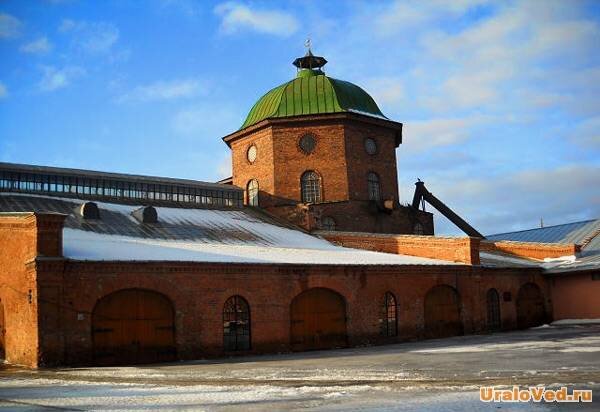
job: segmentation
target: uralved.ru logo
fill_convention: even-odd
[[[558,389],[548,389],[544,386],[529,387],[523,389],[515,386],[511,389],[501,389],[489,386],[480,388],[480,400],[484,402],[543,402],[592,402],[592,390],[573,389],[570,393],[567,387],[561,387]]]

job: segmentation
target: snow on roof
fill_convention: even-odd
[[[480,259],[482,266],[491,267],[535,267],[540,266],[541,262],[503,253],[480,252]]]
[[[353,113],[362,115],[379,119],[384,120],[390,121],[390,119],[383,115],[379,115],[374,113],[367,112],[355,109],[349,109],[346,111]]]
[[[158,223],[154,224],[141,223],[131,213],[142,206],[96,202],[100,212],[100,220],[88,220],[77,217],[74,211],[84,200],[17,194],[0,193],[0,212],[28,211],[39,212],[60,212],[68,215],[63,233],[63,253],[65,257],[78,260],[167,261],[316,264],[355,265],[456,265],[456,263],[440,260],[375,252],[339,247],[325,240],[302,231],[252,208],[236,209],[201,209],[157,207]]]
[[[226,244],[139,238],[100,234],[92,232],[65,228],[63,233],[64,255],[69,258],[78,260],[123,261],[184,261],[234,263],[273,263],[335,265],[447,265],[452,263],[445,261],[352,249],[335,246],[325,241],[306,234],[305,242],[294,247],[271,246],[256,244]]]

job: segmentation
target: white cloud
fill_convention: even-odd
[[[69,66],[61,68],[57,68],[52,66],[46,66],[42,68],[43,70],[43,75],[38,86],[41,91],[48,92],[63,88],[67,86],[75,79],[85,74],[85,70],[83,68],[76,66]]]
[[[36,54],[44,54],[49,52],[52,48],[52,45],[45,36],[38,39],[28,43],[21,46],[20,50],[25,53]]]
[[[220,179],[226,178],[232,176],[232,158],[230,153],[227,153],[225,157],[223,157],[221,161],[218,165],[217,168],[217,172]]]
[[[175,133],[185,136],[204,137],[208,139],[217,139],[224,136],[232,131],[239,119],[236,115],[236,111],[225,104],[200,104],[183,109],[174,114],[171,120],[171,126]]]
[[[412,153],[425,151],[436,147],[456,145],[470,139],[472,132],[472,128],[490,120],[483,116],[472,116],[461,118],[440,118],[422,121],[407,121],[404,123],[403,138],[403,152],[408,152]]]
[[[0,38],[12,38],[19,37],[22,24],[19,19],[11,15],[4,13],[0,13]]]
[[[476,107],[483,104],[495,101],[499,94],[498,84],[503,80],[510,78],[513,70],[499,66],[475,73],[463,73],[451,76],[446,79],[442,87],[445,96],[447,96],[460,107]]]
[[[77,47],[84,51],[93,54],[100,54],[109,52],[112,48],[114,44],[118,41],[120,33],[118,29],[114,24],[106,22],[98,22],[76,21],[68,19],[64,19],[59,26],[59,32],[64,33],[71,33],[73,36],[73,40]]]
[[[147,85],[136,87],[131,91],[120,96],[116,101],[123,102],[143,102],[150,101],[173,100],[197,96],[205,92],[206,86],[200,81],[196,79],[179,79],[181,80],[164,81],[160,81]]]
[[[4,83],[0,82],[0,99],[4,99],[4,98],[8,97],[8,91]]]
[[[469,0],[457,1],[433,0],[429,1],[415,0],[397,0],[390,5],[384,8],[375,18],[375,26],[378,34],[389,35],[402,31],[410,30],[417,26],[434,21],[444,16],[457,16],[483,3],[488,3],[490,0]]]
[[[243,29],[248,29],[263,33],[287,37],[297,31],[299,27],[299,23],[293,15],[279,10],[253,10],[248,6],[238,3],[232,2],[228,2],[215,7],[215,13],[222,17],[221,26],[221,30],[225,33],[229,34],[234,33]]]
[[[370,78],[365,80],[365,88],[372,96],[376,102],[389,105],[394,105],[399,103],[405,99],[405,89],[402,77],[382,76],[384,77]]]
[[[494,13],[457,32],[428,27],[415,34],[423,48],[417,63],[426,67],[426,72],[436,80],[425,86],[428,90],[420,99],[426,108],[441,111],[451,110],[457,106],[466,109],[493,108],[507,102],[507,97],[514,90],[526,86],[530,89],[530,101],[535,104],[547,102],[550,95],[564,94],[565,87],[574,81],[574,64],[589,68],[596,53],[597,45],[600,41],[600,25],[583,13],[571,2],[548,1],[544,2],[525,1],[514,4],[494,5]],[[567,69],[560,81],[550,76],[549,72],[558,67]],[[525,102],[517,101],[522,109]],[[535,98],[538,93],[545,97]]]
[[[493,177],[480,177],[469,175],[446,174],[426,180],[426,186],[439,198],[482,233],[489,234],[536,227],[542,217],[547,224],[557,224],[600,217],[600,195],[595,188],[600,187],[600,166],[570,164],[553,169],[531,169]],[[439,218],[439,213],[435,212],[437,223],[436,233],[460,233],[451,223]]]

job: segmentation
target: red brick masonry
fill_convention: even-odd
[[[510,299],[501,299],[502,328],[506,330],[516,328],[516,297],[521,286],[533,282],[541,287],[547,312],[551,312],[550,292],[546,281],[539,269],[493,269],[461,264],[384,266],[370,265],[215,264],[211,263],[110,261],[106,262],[74,261],[53,256],[42,256],[42,251],[54,250],[50,245],[58,245],[60,234],[56,229],[61,217],[56,215],[24,214],[0,217],[0,296],[6,319],[6,357],[8,362],[33,366],[62,364],[75,365],[92,363],[91,315],[97,300],[113,292],[129,288],[141,288],[163,293],[172,303],[176,313],[175,334],[178,359],[189,359],[226,355],[223,351],[223,305],[231,295],[241,295],[249,302],[251,313],[252,353],[290,351],[290,303],[302,291],[316,287],[328,288],[342,295],[346,303],[348,345],[379,344],[424,338],[424,296],[435,285],[449,285],[460,295],[460,314],[465,334],[486,331],[486,293],[491,287]],[[383,298],[386,291],[393,292],[398,302],[399,336],[391,338],[380,336]],[[445,256],[456,256],[466,260],[473,241],[468,239],[459,252],[447,250]],[[434,237],[429,240],[434,241],[431,252],[443,248]],[[409,235],[402,247],[416,248]]]
[[[413,256],[458,262],[476,265],[480,264],[479,253],[480,239],[468,237],[462,238],[406,235],[359,233],[355,232],[335,232],[319,231],[315,233],[336,244],[346,247]]]
[[[575,255],[581,251],[580,245],[570,244],[533,243],[527,242],[497,241],[498,242],[482,241],[479,249],[484,252],[499,252],[511,254],[517,256],[535,259],[553,258]]]

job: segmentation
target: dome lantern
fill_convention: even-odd
[[[311,40],[307,39],[304,46],[308,49],[304,57],[297,58],[293,61],[293,65],[297,67],[298,70],[308,69],[309,70],[314,70],[322,73],[321,69],[327,62],[326,58],[319,56],[314,56],[311,50]]]

